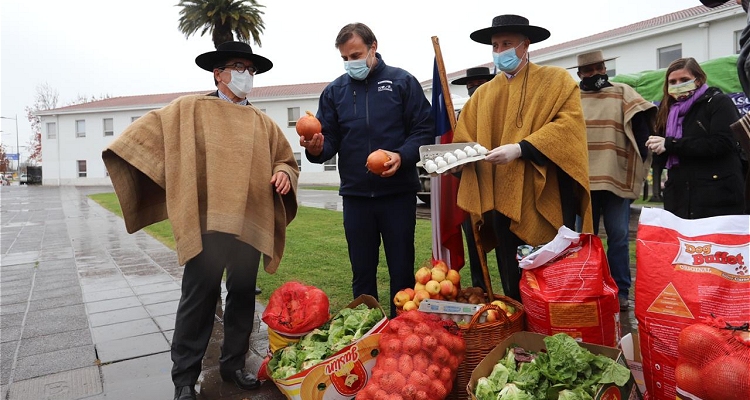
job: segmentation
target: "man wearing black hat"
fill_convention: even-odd
[[[631,286],[629,247],[629,227],[630,203],[639,196],[650,162],[650,155],[645,142],[651,134],[656,112],[655,105],[645,100],[628,85],[608,81],[606,62],[615,58],[604,58],[602,51],[597,50],[577,55],[577,74],[580,79],[581,99],[586,124],[589,156],[589,171],[594,233],[598,234],[600,216],[603,221],[607,237],[607,259],[611,274],[617,284],[620,311],[626,311],[629,307],[629,290]]]
[[[500,73],[491,81],[479,87],[463,108],[455,130],[454,142],[477,142],[490,150],[484,161],[463,165],[457,205],[475,216],[491,211],[498,245],[495,249],[505,295],[520,301],[520,272],[516,255],[518,246],[523,244],[540,245],[553,239],[562,224],[574,230],[576,215],[582,215],[583,232],[592,232],[592,224],[589,188],[586,134],[578,87],[568,72],[559,67],[539,66],[529,62],[528,45],[546,40],[550,35],[549,30],[529,24],[528,19],[517,15],[502,15],[494,18],[490,27],[473,32],[470,36],[473,41],[492,46],[493,62]]]
[[[474,92],[478,87],[494,78],[495,75],[490,73],[490,69],[487,67],[474,67],[466,70],[466,76],[451,81],[451,84],[456,85],[466,85],[467,91],[469,96],[472,96]]]
[[[272,119],[248,102],[254,76],[272,69],[272,61],[253,53],[249,45],[239,42],[225,42],[214,51],[198,55],[195,63],[203,69],[212,72],[217,91],[204,95],[183,96],[162,109],[150,112],[131,124],[102,154],[122,208],[127,230],[132,233],[147,225],[168,218],[172,225],[180,265],[184,264],[181,294],[176,316],[171,352],[173,364],[172,377],[175,387],[175,400],[196,399],[194,386],[201,372],[203,359],[213,328],[216,300],[220,295],[222,277],[226,269],[227,298],[223,316],[224,334],[219,365],[220,378],[246,390],[257,389],[260,384],[254,375],[245,371],[245,361],[254,320],[256,279],[261,258],[267,272],[274,273],[283,255],[286,225],[297,215],[296,189],[299,170],[290,145],[284,134]]]
[[[343,219],[353,277],[352,286],[354,298],[364,293],[378,298],[377,275],[381,237],[387,261],[390,280],[390,300],[399,290],[414,286],[414,265],[415,259],[414,240],[416,221],[416,194],[420,187],[416,164],[419,160],[419,146],[434,143],[434,124],[430,112],[430,106],[418,81],[407,71],[386,64],[378,51],[378,43],[372,30],[362,22],[345,25],[336,37],[335,46],[339,51],[346,72],[328,85],[320,96],[317,116],[322,125],[322,133],[316,133],[310,141],[300,138],[300,145],[306,148],[306,157],[311,162],[322,163],[338,155],[338,161],[341,184],[339,193],[343,198]],[[365,165],[369,154],[378,149],[384,150],[390,159],[384,164],[387,170],[378,175],[368,171]],[[390,315],[395,317],[395,307],[391,300]]]

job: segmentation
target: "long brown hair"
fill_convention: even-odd
[[[701,87],[707,80],[706,74],[695,59],[691,57],[675,59],[667,68],[663,85],[663,97],[658,109],[654,130],[658,134],[664,134],[670,107],[676,101],[668,92],[668,78],[671,73],[677,70],[685,69],[695,77],[696,87]]]

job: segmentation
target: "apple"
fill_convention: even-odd
[[[409,299],[411,300],[413,299],[415,294],[415,290],[411,288],[405,288],[407,289],[403,289],[403,291],[407,292],[408,296],[409,294]]]
[[[405,302],[403,306],[403,310],[406,311],[414,310],[418,309],[418,306],[414,301],[410,300],[406,302]]]
[[[425,290],[432,296],[440,293],[440,283],[434,280],[429,280],[425,285]]]
[[[503,311],[507,313],[509,310],[507,304],[501,300],[493,300],[491,304],[495,305],[502,309]]]
[[[447,274],[449,270],[449,268],[445,262],[441,260],[437,260],[433,266],[432,268],[434,269],[436,268],[441,270],[445,273]]]
[[[449,297],[451,300],[456,299],[459,293],[459,289],[458,286],[454,286],[451,294]]]
[[[487,310],[486,322],[494,322],[498,320],[499,315],[497,311],[495,310]]]
[[[450,280],[453,284],[453,285],[458,287],[460,284],[460,275],[458,271],[454,270],[449,270],[446,274],[446,279]]]
[[[453,283],[449,280],[444,280],[440,282],[440,294],[445,297],[449,297],[453,292],[454,287]]]
[[[422,283],[416,282],[414,288],[415,293],[420,290],[424,290],[425,286],[423,283]]]
[[[431,272],[430,268],[426,267],[421,267],[415,274],[415,278],[417,283],[426,284],[431,278],[432,273]]]
[[[415,295],[413,301],[418,305],[424,300],[430,298],[430,294],[427,290],[423,289],[415,291]]]
[[[395,306],[401,308],[403,307],[406,302],[410,301],[410,298],[408,293],[403,290],[399,290],[395,295],[393,301]]]
[[[431,279],[435,281],[440,282],[444,281],[446,277],[446,273],[443,270],[434,268],[431,271]]]
[[[435,294],[431,294],[430,296],[430,299],[437,300],[445,300],[444,296],[443,296],[439,293]]]

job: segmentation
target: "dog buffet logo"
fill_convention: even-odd
[[[708,273],[720,276],[727,279],[739,282],[750,282],[750,271],[747,264],[747,260],[750,255],[750,248],[747,244],[737,245],[728,245],[706,242],[687,241],[679,238],[680,245],[680,249],[673,262],[676,268],[684,271],[700,273]]]

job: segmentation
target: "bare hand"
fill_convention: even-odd
[[[646,142],[646,146],[654,153],[658,155],[666,151],[665,144],[665,138],[660,136],[650,136]]]
[[[286,172],[280,171],[274,174],[270,182],[274,187],[276,192],[282,195],[287,194],[291,188],[291,185],[289,177]]]
[[[389,150],[383,150],[390,158],[390,160],[385,162],[384,166],[388,168],[387,170],[383,172],[380,176],[386,178],[394,175],[401,166],[401,158],[400,153],[388,151]]]
[[[322,133],[315,133],[312,138],[308,141],[302,136],[300,136],[300,145],[306,149],[310,154],[314,156],[318,156],[322,153],[324,140],[324,137]]]
[[[485,160],[491,163],[496,164],[506,164],[520,157],[521,155],[521,149],[519,144],[506,144],[495,148],[487,152]]]

